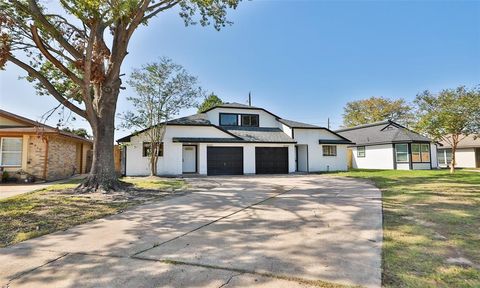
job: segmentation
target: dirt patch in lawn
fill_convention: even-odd
[[[187,187],[182,179],[154,178],[145,177],[139,178],[122,178],[122,181],[132,184],[124,190],[110,193],[77,193],[74,189],[82,180],[73,180],[66,183],[53,185],[44,189],[21,195],[0,200],[0,248],[39,236],[68,228],[110,215],[119,213],[130,207],[155,201],[159,201],[169,197],[183,195]]]

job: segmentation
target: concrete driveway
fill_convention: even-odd
[[[141,206],[123,213],[78,226],[71,229],[30,240],[8,248],[0,249],[0,285],[11,287],[284,287],[314,287],[319,280],[372,287],[381,287],[381,275],[382,217],[380,191],[369,183],[361,180],[321,175],[264,176],[249,176],[188,179],[192,186],[192,192],[162,202]]]
[[[67,182],[73,179],[81,179],[87,176],[85,173],[80,175],[76,175],[72,177],[65,179],[50,182],[34,183],[26,183],[24,184],[20,183],[16,183],[0,184],[0,199],[8,198],[11,197],[31,192],[48,187],[55,184]]]

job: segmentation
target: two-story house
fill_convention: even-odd
[[[235,103],[224,103],[201,113],[168,121],[157,165],[158,175],[176,175],[192,173],[207,175],[275,174],[298,172],[309,172],[343,170],[347,170],[347,146],[354,143],[326,128],[284,119],[262,108]],[[149,175],[149,144],[144,130],[125,137],[116,141],[124,144],[123,153],[124,175]]]

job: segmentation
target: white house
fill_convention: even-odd
[[[476,138],[472,135],[467,136],[462,136],[456,150],[455,157],[456,167],[463,168],[480,168],[480,138]],[[443,146],[438,148],[438,153],[439,163],[440,167],[446,167],[450,166],[451,159],[452,155],[452,149],[450,144],[446,141],[442,141]]]
[[[354,143],[326,128],[283,119],[265,109],[236,103],[227,103],[212,108],[202,113],[180,118],[167,122],[166,129],[158,162],[158,175],[175,175],[193,173],[207,175],[265,174],[276,174],[298,172],[309,172],[343,170],[347,170],[347,146]],[[116,141],[124,144],[123,157],[124,175],[149,175],[149,144],[143,130]]]
[[[412,131],[405,127],[392,121],[385,121],[354,127],[335,131],[340,135],[356,143],[348,147],[352,152],[352,167],[363,169],[387,169],[414,170],[438,168],[437,155],[437,144],[429,138]]]

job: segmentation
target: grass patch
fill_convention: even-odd
[[[480,173],[461,170],[452,175],[447,171],[443,170],[411,171],[386,170],[352,170],[354,171],[336,173],[335,175],[367,179],[371,179],[382,192],[384,220],[383,267],[383,286],[388,287],[480,287]],[[468,260],[471,264],[450,263],[451,259],[463,258]]]
[[[59,184],[55,184],[40,190],[0,200],[0,248],[25,240],[68,228],[110,215],[118,213],[130,207],[144,203],[148,201],[157,200],[180,190],[185,187],[185,181],[176,179],[152,178],[138,178],[131,177],[121,179],[134,185],[127,191],[121,191],[109,194],[96,193],[76,194],[73,190],[82,180],[73,180]]]

